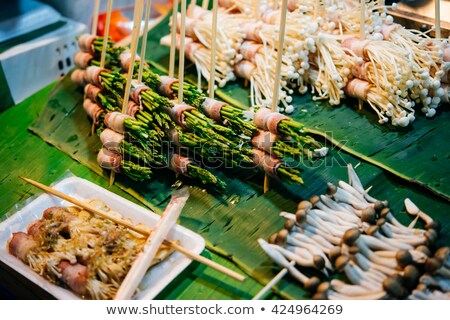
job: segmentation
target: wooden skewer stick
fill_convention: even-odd
[[[435,0],[435,37],[436,39],[440,39],[441,37],[441,32],[440,23],[441,25],[440,18],[440,0]]]
[[[168,76],[172,78],[174,77],[175,62],[176,48],[177,23],[178,8],[179,4],[178,0],[174,0],[173,3],[172,21],[171,40],[170,52],[169,63],[169,69]]]
[[[189,192],[187,187],[182,188],[184,189],[173,191],[172,198],[161,217],[153,229],[144,246],[137,256],[130,269],[120,286],[113,300],[118,300],[131,299],[151,264],[160,246],[163,242],[165,238],[175,224],[189,196]]]
[[[314,16],[313,14],[314,19],[316,19],[318,15],[318,11],[320,6],[320,0],[315,0],[314,11]]]
[[[366,2],[365,0],[361,0],[361,9],[360,26],[360,40],[364,40],[365,38],[365,18],[366,12],[365,14],[366,8]]]
[[[106,219],[108,219],[116,223],[145,236],[151,235],[147,230],[139,227],[126,220],[113,216],[108,213],[79,200],[76,199],[57,190],[38,182],[25,177],[19,176],[20,178],[38,188],[80,207],[94,214],[96,214]],[[245,277],[221,265],[202,256],[193,253],[181,246],[168,240],[164,240],[163,244],[168,246],[177,251],[185,255],[189,258],[206,265],[235,279],[239,281],[244,281]]]
[[[208,89],[209,93],[209,98],[213,99],[214,98],[215,78],[216,71],[215,70],[216,56],[217,40],[216,42],[217,26],[218,0],[213,0],[213,5],[212,12],[213,10],[212,23],[212,45],[211,50],[210,73],[209,85]]]
[[[135,0],[134,19],[133,31],[132,36],[130,51],[131,55],[131,59],[127,76],[127,79],[125,91],[122,108],[122,113],[126,114],[128,109],[128,105],[129,97],[131,89],[131,84],[134,72],[135,59],[136,59],[137,44],[139,36],[142,17],[143,0]]]
[[[186,0],[181,0],[181,19],[180,38],[179,61],[178,67],[179,69],[178,79],[179,79],[178,102],[180,105],[183,101],[183,97],[184,75],[184,68],[185,58],[184,54],[185,50],[185,29],[186,7]]]
[[[202,8],[204,9],[208,9],[209,4],[209,0],[203,0],[202,3]]]
[[[258,300],[260,299],[270,290],[289,272],[287,268],[283,268],[280,272],[259,291],[252,299],[253,300]],[[291,261],[289,265],[293,266],[295,265],[295,261]]]
[[[97,35],[98,20],[100,4],[100,0],[95,0],[94,5],[93,18],[92,16],[91,34],[93,35]]]
[[[283,53],[284,42],[286,25],[287,7],[287,0],[283,0],[282,5],[280,11],[281,15],[280,18],[280,22],[278,42],[278,46],[276,66],[275,72],[276,72],[274,85],[273,92],[272,103],[271,108],[272,112],[276,112],[278,104],[279,92],[280,88],[281,76],[281,69]],[[269,186],[269,176],[265,173],[264,184],[264,193],[268,192]]]
[[[106,56],[106,52],[108,41],[110,25],[111,17],[112,5],[112,1],[114,0],[108,0],[106,17],[105,28],[103,39],[103,43],[101,57],[100,64],[100,68],[104,68],[105,64]]]
[[[149,25],[149,21],[151,12],[152,0],[147,0],[146,3],[146,7],[144,19],[144,32],[143,30],[141,49],[140,55],[142,60],[139,66],[138,79],[137,77],[138,82],[142,82],[142,76],[145,58],[147,42],[148,33]]]

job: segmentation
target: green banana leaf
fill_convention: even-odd
[[[327,182],[337,183],[339,179],[347,180],[346,163],[358,164],[360,159],[330,146],[330,155],[322,161],[306,164],[303,176],[306,186],[291,186],[272,180],[270,191],[264,194],[262,188],[264,177],[262,173],[236,171],[217,171],[229,186],[222,194],[193,185],[190,189],[191,195],[181,215],[180,223],[190,229],[198,233],[206,239],[208,248],[226,257],[259,282],[265,284],[280,270],[265,254],[259,247],[257,238],[266,238],[283,228],[284,220],[278,215],[281,210],[294,212],[297,203],[316,194],[324,194]],[[102,170],[96,163],[96,155],[101,145],[97,136],[91,136],[91,124],[82,107],[83,94],[82,89],[74,87],[68,75],[51,92],[47,101],[36,101],[36,103],[45,103],[43,110],[30,130],[71,157],[108,180],[109,173]],[[380,199],[388,199],[395,215],[405,224],[412,220],[404,211],[404,198],[409,197],[428,214],[442,223],[442,230],[438,245],[450,244],[450,225],[448,217],[450,210],[450,203],[426,189],[390,174],[373,165],[362,162],[357,170],[363,184],[368,187],[373,186],[371,194]],[[117,175],[115,184],[158,213],[167,205],[172,185],[179,185],[179,178],[169,171],[155,171],[152,181],[137,183],[121,175]],[[305,299],[310,297],[295,280],[288,275],[277,289],[282,298]],[[183,183],[192,185],[192,181],[184,179]],[[313,274],[312,270],[301,270],[308,274]]]
[[[450,117],[449,106],[441,106],[433,118],[426,118],[419,110],[416,114],[416,119],[412,125],[406,128],[398,128],[388,124],[379,125],[377,115],[365,106],[363,110],[358,110],[358,103],[353,100],[346,100],[339,107],[334,107],[323,101],[313,101],[310,93],[303,96],[298,94],[294,96],[293,104],[297,109],[291,116],[296,120],[304,123],[307,131],[320,135],[342,149],[358,158],[381,168],[401,178],[421,186],[445,198],[450,201],[450,131],[448,127],[450,123]],[[162,72],[166,74],[168,67],[169,48],[159,45],[159,38],[170,33],[168,25],[171,15],[166,15],[148,34],[146,59]],[[217,96],[235,106],[247,109],[250,103],[248,89],[244,87],[243,81],[239,81],[217,90]],[[189,70],[187,80],[196,85],[197,81],[195,68],[191,66]]]

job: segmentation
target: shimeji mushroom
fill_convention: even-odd
[[[427,242],[427,238],[425,236],[421,239],[407,239],[409,238],[403,239],[394,239],[387,237],[379,232],[380,228],[379,226],[373,225],[368,228],[365,231],[366,234],[376,238],[387,244],[388,244],[394,248],[401,249],[405,249],[407,250],[412,249],[416,246],[424,244]]]
[[[270,258],[280,266],[287,269],[292,276],[302,283],[306,290],[310,291],[314,291],[320,283],[320,279],[316,277],[309,278],[303,274],[297,269],[291,265],[289,261],[277,250],[274,248],[270,247],[266,241],[262,239],[258,239],[258,242],[262,248]]]
[[[277,237],[277,242],[278,240],[282,247],[286,244],[294,246],[301,247],[308,249],[313,255],[318,255],[322,257],[324,259],[327,269],[332,270],[333,268],[326,255],[317,245],[314,245],[298,239],[289,234],[289,232],[285,229],[278,232]]]
[[[418,208],[409,198],[406,198],[404,202],[406,210],[409,214],[413,216],[417,216],[425,222],[425,228],[428,229],[433,229],[439,232],[441,227],[439,222],[434,220],[429,216]]]
[[[425,273],[419,278],[419,282],[426,285],[428,287],[435,287],[447,292],[450,291],[450,279],[440,276],[435,275],[433,276],[427,273]]]
[[[370,204],[366,201],[363,201],[356,197],[351,193],[347,191],[346,190],[336,186],[334,184],[328,183],[327,194],[335,199],[335,201],[340,202],[346,203],[351,205],[356,209],[360,210],[364,209],[368,206],[374,204]]]
[[[292,219],[285,222],[285,229],[289,231],[292,236],[299,239],[300,241],[311,242],[318,245],[325,253],[334,246],[330,241],[330,240],[335,242],[340,240],[338,239],[340,238],[334,237],[319,230],[317,230],[308,225],[304,225],[300,227],[295,224]]]
[[[396,229],[398,233],[412,234],[425,233],[425,230],[409,228],[398,221],[393,215],[390,210],[390,208],[385,208],[380,211],[380,217],[384,218],[387,222],[389,227],[393,229]]]
[[[326,299],[333,300],[374,300],[385,299],[389,297],[387,293],[383,290],[375,290],[359,285],[353,285],[347,284],[334,278],[331,282],[325,282],[318,286],[316,294],[313,297],[313,299],[322,300]]]
[[[368,272],[363,271],[360,267],[355,264],[348,256],[340,255],[336,260],[334,264],[337,271],[343,271],[348,279],[354,284],[358,284],[374,291],[382,290],[382,284],[378,281],[369,276],[368,277]]]
[[[379,201],[368,194],[363,187],[361,182],[354,169],[350,162],[347,166],[349,179],[350,181],[350,185],[357,191],[361,194],[362,194],[365,200],[371,203],[375,203]]]
[[[435,257],[430,257],[432,258],[428,258],[425,264],[425,270],[431,274],[433,275],[435,274],[450,279],[450,268],[447,268],[444,264],[439,258]]]
[[[278,245],[273,244],[269,244],[267,245],[273,248],[274,248],[280,252],[285,258],[291,261],[295,261],[298,265],[305,267],[309,267],[317,269],[317,270],[323,272],[328,277],[328,273],[325,267],[325,260],[321,257],[323,256],[316,255],[312,256],[312,259],[306,259],[302,257],[297,255],[293,252],[282,247]]]

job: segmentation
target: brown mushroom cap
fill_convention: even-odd
[[[305,210],[301,209],[296,211],[296,219],[297,223],[302,224],[306,222],[307,214],[307,212]]]
[[[295,221],[291,219],[287,219],[286,221],[285,219],[284,228],[287,229],[289,231],[291,231],[295,225]]]
[[[345,244],[349,246],[353,245],[356,240],[360,237],[361,233],[357,228],[353,228],[346,231],[343,236],[342,239]]]
[[[425,254],[426,256],[431,257],[432,253],[430,249],[426,246],[425,245],[421,245],[417,247],[416,250],[421,252]]]
[[[380,217],[385,218],[390,212],[390,208],[383,208],[380,212]]]
[[[421,276],[419,271],[417,267],[411,264],[405,267],[403,271],[403,275],[404,283],[407,288],[411,289],[416,287],[419,281],[420,276]]]
[[[345,255],[341,255],[336,259],[334,263],[335,265],[336,270],[340,272],[343,270],[350,260],[350,257],[349,257]]]
[[[375,209],[369,206],[362,210],[361,215],[361,219],[364,223],[365,222],[372,224],[375,222],[376,218],[376,213]]]
[[[337,191],[337,186],[331,183],[327,183],[327,187],[326,194],[330,196],[334,195]]]
[[[312,292],[316,291],[317,287],[319,286],[321,282],[319,278],[314,276],[310,278],[304,283],[304,287],[307,291]]]
[[[431,245],[435,243],[438,238],[438,232],[434,229],[429,229],[425,232],[425,236],[427,239],[427,245]]]
[[[349,254],[353,255],[358,253],[360,252],[360,248],[358,246],[354,245],[349,247],[348,246],[348,250]]]
[[[419,283],[415,289],[416,290],[424,292],[425,291],[429,288],[428,287],[425,283]]]
[[[429,223],[428,222],[425,226],[425,229],[429,230],[433,229],[434,230],[439,234],[441,230],[441,225],[439,221],[434,221],[434,220]]]
[[[325,261],[323,257],[319,255],[314,255],[313,258],[313,263],[316,269],[321,270],[323,270],[325,267]]]
[[[425,263],[425,270],[430,273],[432,274],[437,270],[442,267],[443,262],[439,259],[435,257],[431,257],[430,259],[429,257]]]
[[[279,231],[277,235],[276,242],[277,245],[284,246],[286,244],[288,235],[289,235],[289,231],[285,229],[283,229]]]
[[[277,241],[277,233],[275,233],[271,235],[268,239],[268,243],[273,244],[275,244]]]
[[[326,281],[327,282],[322,282],[317,288],[317,292],[325,292],[329,290],[331,285],[330,286],[330,282]]]
[[[386,292],[395,297],[400,298],[406,297],[408,295],[408,291],[403,287],[402,282],[403,280],[401,276],[397,274],[393,274],[387,278],[383,281],[383,287]]]
[[[443,262],[446,261],[450,253],[450,247],[445,246],[440,248],[435,252],[435,257],[439,259]]]
[[[400,249],[396,254],[396,260],[398,264],[401,268],[403,268],[413,262],[413,258],[411,254],[408,250]]]
[[[365,230],[365,233],[368,235],[373,236],[378,232],[379,228],[377,225],[373,225],[371,226]]]
[[[339,246],[335,246],[329,250],[329,252],[328,256],[331,262],[334,263],[337,258],[341,255],[342,248]]]
[[[385,204],[381,201],[376,201],[374,204],[374,208],[376,211],[380,211],[386,208]]]
[[[304,200],[300,202],[297,206],[297,210],[303,210],[307,211],[312,208],[312,203],[306,200]]]
[[[386,223],[386,219],[384,218],[380,218],[376,221],[376,225],[380,227],[384,224]]]
[[[310,198],[310,202],[313,206],[320,201],[320,197],[316,195],[315,195]]]
[[[328,300],[328,296],[326,292],[326,291],[322,292],[316,292],[312,297],[313,300]]]

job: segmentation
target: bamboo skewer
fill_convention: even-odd
[[[142,39],[141,50],[140,54],[141,58],[145,60],[146,49],[147,45],[147,40],[149,25],[149,21],[151,12],[152,0],[147,0],[146,3],[146,7],[144,19],[144,29]],[[142,81],[142,75],[143,71],[144,63],[141,62],[139,66],[138,77],[137,79],[139,83]]]
[[[218,0],[213,0],[213,6],[212,11],[213,9],[212,24],[212,42],[211,53],[210,70],[209,89],[208,87],[209,94],[209,98],[213,99],[215,94],[214,90],[215,86],[215,78],[216,70],[215,72],[216,54],[217,42],[216,38],[217,30],[217,22],[218,4]]]
[[[100,64],[100,68],[104,68],[105,64],[106,56],[106,52],[108,41],[110,25],[111,17],[112,5],[112,1],[114,0],[108,0],[106,17],[105,28],[103,39],[103,43],[101,57]]]
[[[280,24],[278,42],[278,48],[277,55],[275,81],[273,91],[272,101],[271,108],[272,112],[276,112],[278,104],[279,92],[280,85],[281,79],[281,67],[282,63],[284,42],[286,25],[287,7],[287,0],[283,0],[281,8]],[[264,184],[264,193],[268,192],[269,186],[269,176],[265,173]]]
[[[173,5],[172,20],[171,41],[170,50],[169,65],[169,69],[168,76],[171,78],[175,77],[174,76],[175,63],[176,47],[176,40],[177,30],[176,25],[177,21],[178,9],[179,4],[178,0],[174,0]]]
[[[118,300],[131,299],[131,298],[145,275],[160,246],[163,242],[165,238],[175,224],[189,196],[189,192],[187,187],[183,188],[184,189],[174,191],[170,202],[148,238],[142,250],[138,255],[135,260],[120,286],[113,300]]]
[[[259,300],[281,280],[289,271],[287,268],[283,268],[280,272],[259,291],[252,299],[253,300]],[[295,265],[295,261],[291,261],[289,266],[293,266]]]
[[[202,8],[204,9],[208,9],[209,1],[210,0],[203,0],[202,3]]]
[[[361,9],[360,26],[360,40],[364,40],[365,38],[365,20],[366,2],[365,0],[361,0]]]
[[[93,35],[97,35],[98,20],[100,4],[100,0],[95,0],[94,5],[93,18],[92,16],[91,34]]]
[[[122,108],[122,113],[126,114],[128,109],[128,105],[129,97],[131,89],[131,82],[133,77],[137,46],[138,39],[140,31],[141,22],[142,18],[143,0],[135,0],[134,19],[133,31],[130,50],[131,54],[131,58],[129,70],[128,70],[126,86],[125,91]]]
[[[441,38],[440,17],[440,0],[435,0],[435,37],[436,39],[440,39]]]
[[[25,177],[19,176],[20,178],[38,188],[80,207],[90,212],[98,215],[106,219],[108,219],[116,223],[145,236],[150,235],[149,231],[134,225],[130,222],[126,220],[118,218],[107,213],[90,205],[43,184]],[[183,247],[168,240],[164,240],[163,244],[168,246],[177,251],[185,255],[189,258],[198,262],[206,265],[239,281],[243,281],[246,277],[202,256],[193,253]]]
[[[178,69],[179,67],[178,74],[179,83],[178,98],[178,103],[182,104],[183,100],[183,92],[184,78],[185,48],[185,29],[186,7],[186,0],[181,0],[181,18],[180,39],[179,60]],[[176,21],[172,22],[176,24]]]

